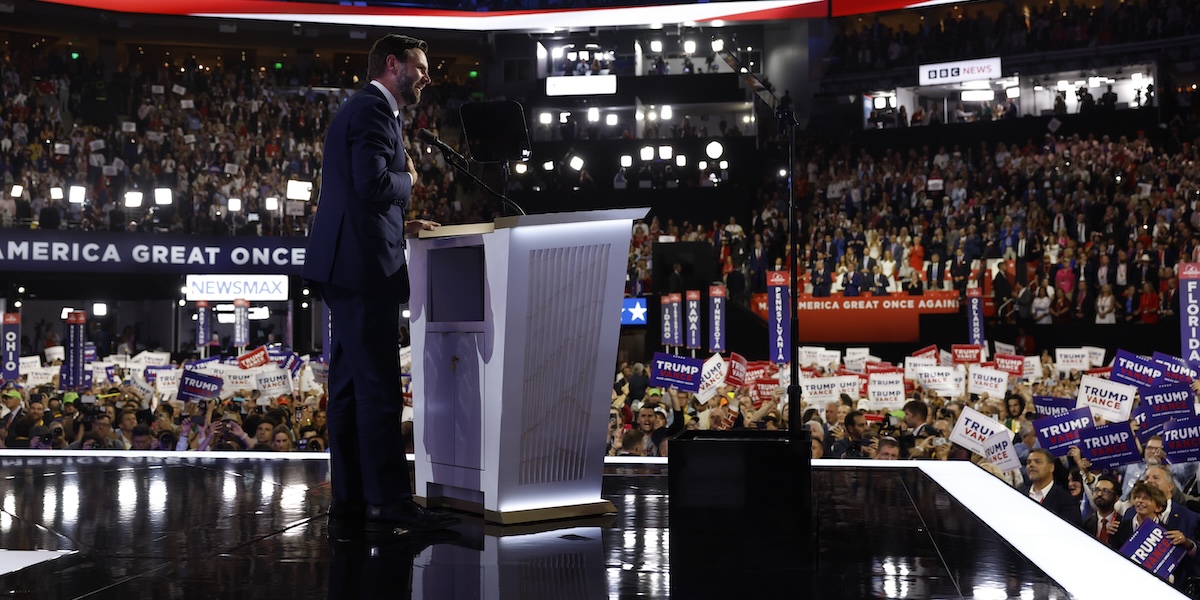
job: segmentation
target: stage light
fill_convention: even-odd
[[[673,153],[673,147],[669,145],[664,145],[658,147],[658,155],[660,159],[665,160],[671,160]]]
[[[589,122],[598,122],[600,118],[599,111],[598,107],[592,107],[588,109],[587,118]]]
[[[69,193],[68,198],[70,203],[79,204],[83,204],[85,201],[86,188],[82,186],[71,186],[69,189]]]
[[[650,42],[650,46],[651,52],[657,53],[661,53],[663,49],[662,41],[658,40],[654,40]]]
[[[242,203],[241,199],[237,198],[229,198],[227,205],[228,210],[232,212],[240,212],[242,208]]]
[[[23,286],[18,286],[17,291],[20,294],[24,294],[26,290],[27,289]]]
[[[641,111],[639,110],[635,112],[635,120],[637,121],[641,121],[645,119],[645,114]]]
[[[187,294],[189,290],[187,286],[181,286],[180,291],[183,294]]]
[[[686,167],[686,156],[681,154],[675,156],[675,160],[676,166],[681,167]]]
[[[311,292],[309,288],[305,287],[303,288],[302,289],[302,295],[305,296],[309,296]]]
[[[584,165],[584,161],[580,156],[575,155],[570,158],[568,162],[569,166],[576,171],[581,171]]]
[[[1059,80],[1057,83],[1057,89],[1060,91],[1068,91],[1070,85],[1067,80]]]
[[[555,60],[559,60],[563,58],[564,54],[564,48],[560,46],[551,49],[551,57]]]
[[[16,308],[20,308],[23,304],[21,300],[15,300],[13,303],[13,307]]]
[[[878,110],[886,109],[886,98],[879,96],[873,98],[873,107]]]
[[[711,42],[711,48],[713,52],[720,52],[724,50],[724,40],[721,38],[713,38]]]
[[[728,168],[728,161],[726,160],[721,160],[718,165],[720,170],[727,170]]]
[[[522,162],[518,162],[514,167],[514,171],[518,174],[525,174],[528,170],[527,164]]]
[[[307,309],[309,308],[309,304],[307,301],[303,301],[305,302],[302,302],[301,307],[303,309]]]
[[[178,306],[182,307],[186,306],[186,300],[183,299],[179,299],[178,302]]]
[[[778,177],[783,178],[787,176],[787,172],[786,169],[781,168],[778,172]]]
[[[50,188],[51,199],[56,200],[62,200],[64,196],[63,189],[64,188],[56,186]]]
[[[559,120],[560,124],[564,124],[568,123],[568,120],[572,113],[563,111],[559,113]]]
[[[290,200],[310,201],[311,198],[313,183],[308,181],[294,180],[289,180],[287,183],[285,197]]]
[[[574,51],[566,52],[566,56],[568,60],[573,62],[577,60],[578,58],[578,53]]]
[[[1039,92],[1044,90],[1045,88],[1041,85],[1035,85],[1033,89],[1035,92]]]
[[[669,120],[673,118],[673,111],[670,105],[664,105],[661,109],[660,114],[661,118],[665,120]]]
[[[991,90],[966,90],[961,93],[961,100],[964,102],[989,102],[994,100],[995,92]]]
[[[1089,77],[1087,84],[1089,88],[1097,88],[1101,86],[1102,82],[1100,77]]]
[[[156,188],[154,193],[155,197],[155,204],[160,206],[173,204],[173,191],[169,188]]]
[[[124,202],[124,206],[131,208],[142,206],[143,198],[143,193],[139,191],[129,191],[125,193]]]
[[[893,109],[897,107],[897,100],[895,96],[892,96],[888,97],[888,103],[889,107]]]
[[[279,201],[277,197],[269,197],[265,199],[265,206],[268,211],[273,211],[278,210],[279,206]]]
[[[542,112],[539,116],[539,123],[548,125],[552,123],[552,115],[548,112]]]
[[[685,54],[694,54],[696,50],[696,42],[692,40],[688,40],[684,42],[683,46]]]
[[[108,312],[108,307],[106,303],[102,302],[97,302],[93,304],[93,315],[97,317],[103,317],[107,316]]]
[[[552,161],[545,161],[542,166],[544,171],[550,171],[554,170],[554,162]]]
[[[751,118],[749,115],[745,115],[742,120],[744,124],[748,124],[751,122]]]
[[[12,198],[19,198],[23,195],[24,187],[19,184],[15,184],[11,187],[10,194]]]
[[[607,126],[616,126],[618,123],[618,117],[616,113],[611,113],[605,116],[605,121]]]
[[[1006,97],[1011,99],[1020,97],[1020,91],[1021,91],[1019,87],[1011,87],[1005,89]]]
[[[66,320],[69,316],[71,312],[75,312],[73,308],[68,306],[61,309],[60,316],[60,320]]]
[[[590,58],[590,54],[589,52],[585,50],[586,51],[579,51],[578,56],[579,54],[579,59],[583,61],[588,61]]]
[[[640,151],[640,157],[642,161],[648,161],[653,160],[654,154],[654,149],[649,146],[644,146]]]
[[[723,153],[723,145],[718,141],[713,140],[707,144],[705,151],[708,158],[715,160],[720,158]]]
[[[657,121],[658,117],[657,113],[653,110],[649,111],[646,116],[648,121]]]
[[[708,170],[708,162],[706,161],[700,161],[697,165],[699,170],[704,171]]]
[[[1141,82],[1144,76],[1142,73],[1138,72],[1137,73],[1133,73],[1131,76],[1131,80],[1136,84]]]
[[[622,155],[620,158],[620,165],[624,168],[628,168],[632,167],[633,160],[631,155]]]
[[[408,319],[412,316],[411,315],[410,309],[406,309],[408,308],[402,310],[401,315],[403,319]]]

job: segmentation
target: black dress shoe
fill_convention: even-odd
[[[347,502],[341,502],[334,500],[331,505],[328,514],[331,519],[354,520],[361,521],[365,519],[366,510],[363,504]]]
[[[411,500],[383,506],[367,505],[365,527],[367,531],[376,532],[394,532],[399,529],[404,531],[399,533],[417,531],[429,531],[447,528],[460,522],[459,517],[428,510]]]

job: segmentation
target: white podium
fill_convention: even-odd
[[[488,522],[511,524],[593,515],[616,510],[600,493],[621,309],[633,220],[646,216],[646,208],[502,217],[493,224],[445,226],[411,241],[409,258],[416,490],[417,501],[481,513]]]

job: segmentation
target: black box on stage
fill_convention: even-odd
[[[809,571],[815,568],[815,532],[812,511],[811,443],[808,431],[795,441],[788,439],[786,431],[694,431],[687,431],[670,443],[668,476],[672,595],[713,591],[714,575],[721,572],[721,580],[740,581],[740,575],[760,576],[768,564],[772,570]]]

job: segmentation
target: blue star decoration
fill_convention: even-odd
[[[647,324],[646,316],[647,310],[645,298],[624,298],[621,316],[621,325],[643,325]]]

